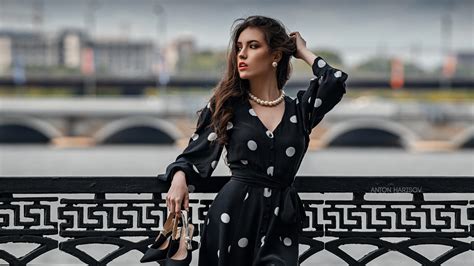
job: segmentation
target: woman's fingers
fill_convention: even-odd
[[[172,198],[168,198],[168,208],[170,212],[174,212],[174,202],[170,199]]]
[[[190,193],[186,192],[184,200],[184,208],[187,210],[185,211],[189,211],[189,194]]]
[[[175,201],[174,208],[175,212],[178,216],[179,218],[181,207],[181,201],[180,199],[176,199]]]
[[[176,215],[180,216],[181,210],[183,208],[187,210],[189,210],[189,194],[187,186],[183,186],[185,187],[171,187],[167,194],[166,198],[166,202],[168,210],[172,212],[176,213]]]

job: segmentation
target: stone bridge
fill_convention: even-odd
[[[197,95],[132,98],[50,98],[46,99],[6,98],[0,99],[0,143],[40,143],[67,146],[87,146],[113,144],[174,144],[185,145],[193,132],[197,117],[196,111],[205,105],[209,96]],[[366,98],[351,99],[347,98],[337,105],[312,132],[310,149],[329,147],[396,147],[405,149],[428,150],[473,148],[474,144],[474,106],[470,104],[403,102]]]

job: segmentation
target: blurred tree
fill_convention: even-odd
[[[372,57],[355,66],[354,71],[362,75],[371,76],[386,77],[390,75],[391,67],[391,58],[378,56],[379,57]],[[404,71],[405,77],[411,77],[416,76],[425,75],[426,73],[420,66],[412,62],[404,61]]]
[[[181,67],[182,68],[178,69],[179,74],[202,75],[210,75],[214,76],[220,72],[225,68],[226,59],[225,52],[217,52],[207,49],[209,50],[203,50],[196,53],[190,55],[189,59],[184,62],[181,62]]]
[[[357,71],[367,72],[384,73],[389,73],[390,71],[390,58],[372,57],[361,63],[356,66]]]

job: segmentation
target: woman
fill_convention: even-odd
[[[340,100],[345,92],[346,73],[332,67],[319,56],[313,54],[306,46],[306,42],[298,32],[288,33],[278,20],[261,16],[251,16],[245,19],[236,19],[241,22],[234,28],[226,73],[217,86],[213,95],[199,116],[197,127],[184,151],[167,168],[165,174],[158,175],[160,180],[172,182],[165,201],[169,209],[179,214],[182,206],[188,211],[189,203],[188,185],[201,178],[209,178],[217,165],[224,146],[227,152],[227,164],[232,172],[230,181],[225,184],[216,196],[208,211],[201,234],[199,257],[199,266],[226,265],[298,265],[298,235],[301,231],[305,213],[299,197],[292,184],[309,143],[311,131]],[[292,55],[310,65],[315,76],[310,80],[308,89],[298,91],[295,98],[285,96],[283,88],[290,75],[290,59]]]

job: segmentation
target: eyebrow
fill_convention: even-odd
[[[249,40],[251,41],[247,41],[247,43],[255,42],[259,42],[256,40]],[[237,42],[237,44],[241,44],[241,42]]]

